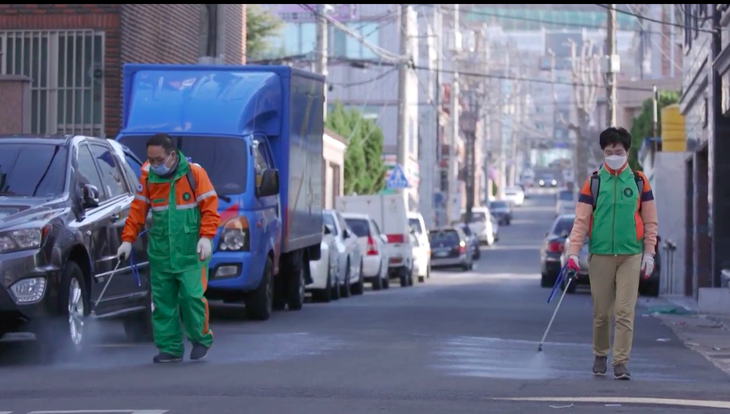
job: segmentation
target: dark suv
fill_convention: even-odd
[[[138,183],[136,174],[127,162],[139,163],[138,159],[118,143],[102,139],[78,136],[30,137],[26,136],[1,136],[0,141],[0,337],[10,332],[27,331],[33,332],[48,356],[63,350],[79,351],[85,344],[84,325],[93,309],[96,318],[123,318],[126,334],[135,341],[151,339],[151,306],[146,251],[147,241],[143,235],[134,245],[133,257],[139,271],[135,272],[129,260],[121,264],[100,302],[94,305],[117,264],[116,253],[119,246],[121,233]]]

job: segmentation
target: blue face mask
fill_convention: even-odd
[[[171,155],[167,157],[164,162],[157,166],[151,166],[151,169],[155,174],[159,176],[163,176],[167,175],[170,171],[172,167],[167,167],[166,165],[170,158],[172,154],[169,154]]]

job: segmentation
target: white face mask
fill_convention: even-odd
[[[624,166],[627,160],[627,156],[611,155],[605,157],[605,161],[607,166],[613,170],[617,170]]]

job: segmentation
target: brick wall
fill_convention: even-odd
[[[226,36],[226,43],[224,47],[225,60],[227,64],[245,64],[246,50],[246,36],[245,32],[246,24],[246,4],[226,4],[225,16]]]

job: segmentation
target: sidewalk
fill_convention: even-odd
[[[687,347],[699,353],[723,371],[730,375],[730,317],[717,315],[702,315],[697,313],[696,303],[693,298],[676,297],[644,298],[640,297],[638,302],[640,306],[637,310],[637,317],[648,317],[653,316],[658,318],[674,332]]]

